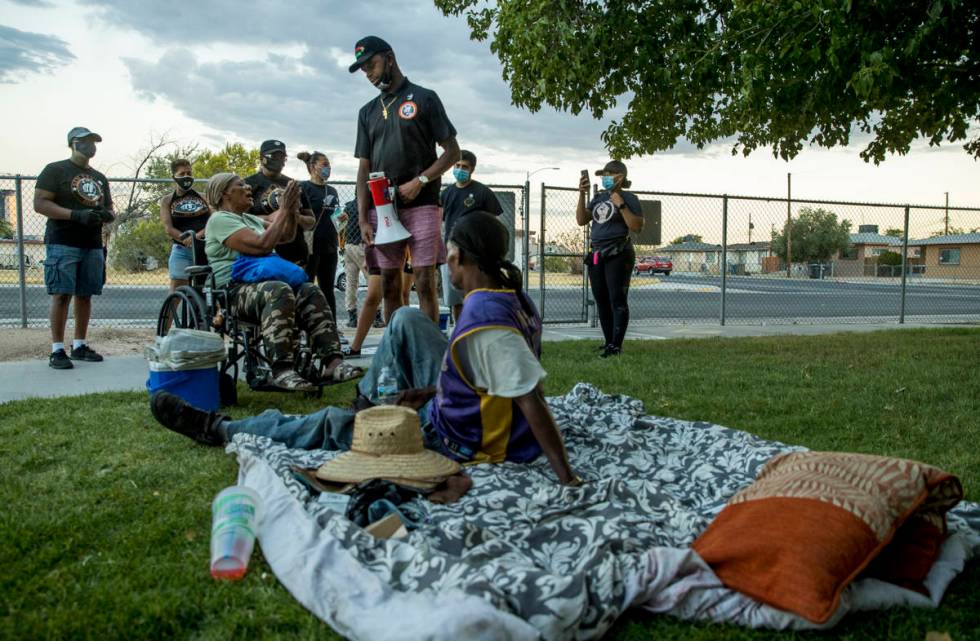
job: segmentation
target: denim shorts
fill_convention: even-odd
[[[190,249],[182,245],[173,244],[168,263],[170,278],[176,280],[187,280],[188,278],[185,269],[193,264],[193,260],[192,253]]]
[[[105,273],[105,257],[103,248],[80,248],[50,243],[46,248],[44,275],[47,293],[51,295],[74,295],[81,296],[102,295]]]

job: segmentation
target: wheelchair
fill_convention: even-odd
[[[185,269],[189,283],[168,294],[161,307],[156,328],[156,336],[164,337],[171,328],[179,328],[218,332],[229,344],[226,357],[220,364],[219,375],[220,402],[222,406],[238,404],[237,382],[242,369],[249,388],[256,391],[289,392],[271,384],[272,376],[272,364],[264,354],[260,324],[237,319],[231,312],[231,292],[229,287],[217,287],[211,267],[207,264],[204,248],[204,242],[194,237],[192,245],[193,264]],[[314,354],[309,336],[305,330],[297,328],[298,338],[294,362],[295,371],[308,380],[318,380],[311,375],[319,371],[320,364]],[[314,390],[302,393],[313,398],[321,398],[324,385],[320,382]],[[192,237],[194,232],[185,232],[180,238]]]

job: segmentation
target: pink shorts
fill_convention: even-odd
[[[405,247],[411,251],[411,261],[413,268],[433,266],[444,263],[446,259],[446,249],[441,235],[442,211],[437,204],[401,209],[398,213],[401,224],[411,233],[411,237],[403,241],[381,245],[374,245],[374,258],[381,269],[402,269],[406,260]],[[377,213],[375,209],[369,209],[369,221],[373,228],[377,229]]]

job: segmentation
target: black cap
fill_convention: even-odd
[[[620,175],[627,176],[627,167],[620,161],[614,160],[607,163],[604,168],[595,172],[595,176],[610,175]]]
[[[349,72],[353,73],[359,69],[374,55],[383,52],[392,51],[392,47],[384,40],[376,36],[366,36],[355,43],[354,53],[355,61],[349,68]]]
[[[84,127],[74,127],[67,133],[67,140],[68,146],[71,146],[72,142],[77,139],[82,139],[92,137],[94,137],[97,142],[102,142],[102,137],[98,134]]]
[[[260,148],[260,154],[264,155],[276,152],[286,153],[286,149],[284,143],[278,140],[267,140],[262,142]]]

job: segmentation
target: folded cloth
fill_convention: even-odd
[[[233,263],[231,277],[233,282],[248,283],[255,283],[269,281],[283,281],[294,289],[298,288],[309,280],[305,270],[298,266],[273,253],[263,256],[255,256],[240,254]]]

